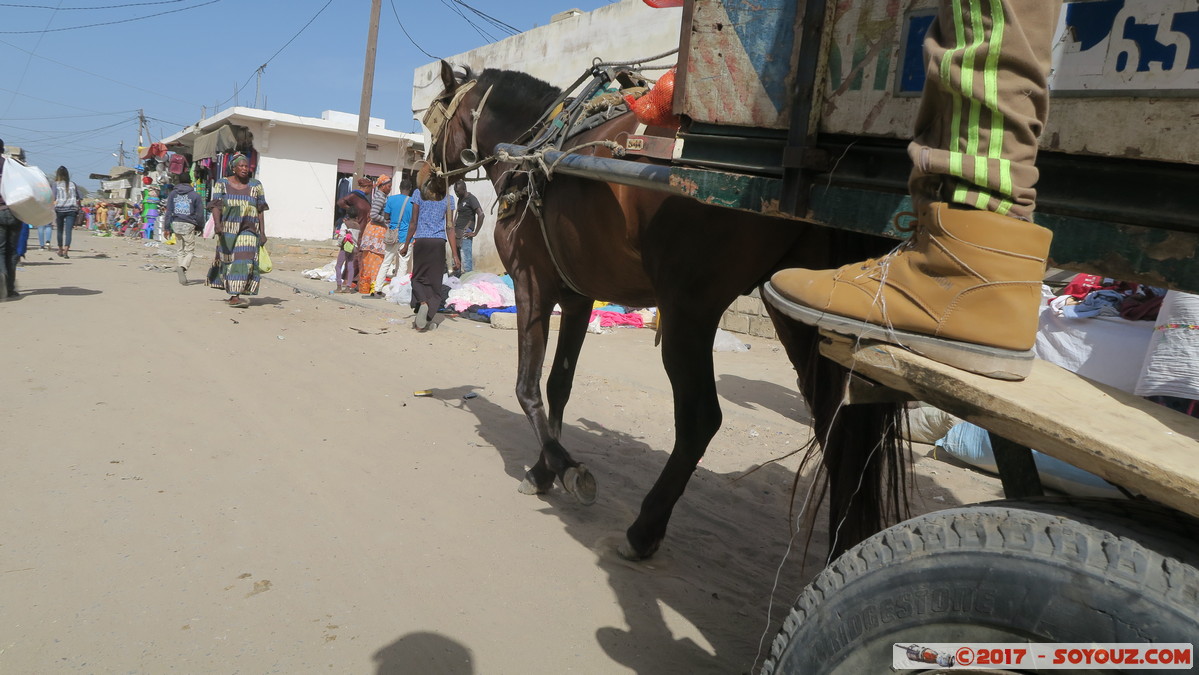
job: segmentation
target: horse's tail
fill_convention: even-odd
[[[804,460],[805,464],[819,455],[821,463],[816,479],[820,487],[813,492],[810,513],[815,513],[815,507],[827,492],[829,499],[829,561],[876,532],[908,517],[907,490],[909,480],[908,447],[903,438],[906,421],[905,405],[897,402],[845,404],[844,393],[849,371],[836,363],[819,355],[818,340],[812,340],[810,364],[811,374],[804,389],[813,416],[813,444]]]
[[[904,404],[896,402],[844,404],[844,391],[850,371],[819,354],[821,338],[816,328],[776,316],[775,325],[793,363],[797,364],[800,389],[811,410],[813,435],[795,481],[810,463],[819,458],[820,464],[813,479],[816,488],[808,493],[804,505],[810,523],[825,495],[829,498],[829,530],[830,560],[867,537],[907,517],[907,489],[909,480],[906,444],[903,439],[906,417]]]

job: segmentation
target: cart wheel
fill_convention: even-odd
[[[775,640],[761,673],[794,675],[883,673],[891,671],[893,644],[1007,642],[1128,643],[1195,642],[1199,628],[1199,521],[1162,507],[1133,501],[1040,498],[990,503],[938,512],[915,518],[878,533],[839,557],[804,590]]]

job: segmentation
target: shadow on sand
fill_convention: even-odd
[[[637,437],[582,418],[563,427],[563,444],[595,473],[601,490],[595,505],[584,508],[558,488],[537,497],[549,507],[539,513],[559,519],[572,538],[595,553],[625,617],[625,626],[605,626],[596,631],[597,644],[616,662],[640,674],[713,672],[736,673],[752,671],[759,639],[765,634],[766,647],[804,582],[822,566],[827,542],[818,531],[805,559],[799,539],[788,556],[790,499],[795,472],[776,463],[723,475],[699,466],[676,510],[665,542],[652,560],[635,563],[624,560],[615,552],[625,529],[635,519],[641,501],[668,457]],[[464,401],[472,386],[430,390],[432,397],[475,414],[481,445],[494,446],[515,489],[538,454],[526,418],[480,395]],[[776,570],[780,573],[779,589],[770,608],[770,592]],[[715,452],[730,439],[717,436],[708,452]],[[801,477],[798,489],[802,495],[809,483]],[[779,396],[777,391],[764,391],[762,395]],[[785,398],[772,404],[785,407]],[[609,669],[597,664],[597,672]]]

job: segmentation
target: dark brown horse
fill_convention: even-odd
[[[671,513],[722,420],[714,381],[712,345],[722,313],[738,296],[752,291],[779,269],[791,266],[830,267],[890,248],[886,242],[794,221],[711,207],[688,198],[657,191],[555,174],[540,193],[540,205],[519,201],[499,214],[494,239],[502,262],[513,279],[517,305],[519,353],[516,393],[540,443],[540,456],[519,487],[526,494],[546,493],[556,480],[583,504],[596,498],[596,481],[588,468],[576,462],[559,442],[564,409],[570,394],[575,367],[594,299],[659,310],[662,358],[674,392],[675,443],[668,462],[646,497],[619,553],[632,560],[648,557],[660,547]],[[896,438],[900,409],[894,404],[840,406],[846,371],[817,355],[818,335],[813,329],[770,312],[780,338],[798,372],[801,389],[813,411],[815,437],[824,445],[823,465],[828,481],[835,552],[842,550],[878,530],[901,511],[902,458]],[[440,119],[426,118],[434,135],[428,158],[439,168],[425,171],[420,178],[422,189],[438,197],[447,189],[441,172],[464,167],[459,157],[475,137],[482,152],[519,138],[559,99],[560,90],[522,73],[489,69],[459,76],[443,61]],[[638,120],[628,113],[569,140],[569,147],[634,132]],[[561,305],[560,330],[544,403],[539,384],[554,304]],[[506,186],[526,186],[533,176],[512,172],[513,165],[496,162],[485,168],[498,193]],[[608,148],[592,146],[580,152],[610,158]],[[476,121],[472,117],[487,96]],[[535,212],[539,208],[545,231]]]

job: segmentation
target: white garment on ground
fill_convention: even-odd
[[[463,275],[457,287],[450,291],[446,304],[461,312],[471,306],[479,306],[492,308],[507,307],[516,305],[514,292],[497,275],[481,272],[473,272]]]
[[[1170,290],[1166,295],[1162,303],[1144,362],[1141,374],[1134,393],[1141,396],[1171,396],[1189,399],[1199,399],[1199,296]]]

